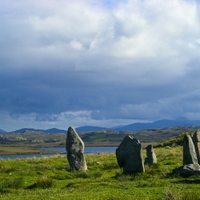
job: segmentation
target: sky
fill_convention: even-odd
[[[149,122],[164,119],[177,119],[183,117],[192,120],[200,119],[200,89],[199,85],[200,77],[200,2],[193,0],[79,0],[43,0],[39,2],[32,0],[0,0],[0,129],[10,131],[25,127],[45,129],[56,127],[62,129],[66,129],[70,126],[76,127],[88,125],[110,127],[138,122]]]

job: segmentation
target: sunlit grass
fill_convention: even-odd
[[[136,199],[147,200],[174,199],[178,200],[183,199],[187,199],[191,200],[196,199],[200,199],[200,190],[199,192],[200,177],[196,177],[194,176],[186,179],[178,176],[173,176],[171,172],[175,168],[182,165],[182,147],[177,146],[170,148],[158,148],[154,149],[157,156],[158,163],[150,166],[146,165],[145,168],[145,173],[141,173],[130,175],[124,175],[118,166],[115,154],[114,153],[104,154],[105,153],[85,155],[86,158],[88,169],[86,173],[78,171],[71,172],[66,156],[57,155],[52,157],[1,160],[0,165],[0,199],[17,199],[15,200],[26,199],[30,200],[37,199],[87,199],[98,199],[102,200],[115,199]],[[143,154],[145,158],[145,150]]]

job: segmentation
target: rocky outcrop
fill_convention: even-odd
[[[185,165],[178,168],[174,169],[172,173],[175,174],[179,174],[181,176],[186,178],[193,175],[200,175],[200,166],[197,164],[187,164],[189,165]]]
[[[70,167],[72,171],[77,170],[83,171],[84,173],[87,169],[87,166],[86,161],[84,155],[84,144],[83,142],[73,127],[69,127],[67,132],[66,145],[67,157]]]
[[[148,145],[146,148],[146,154],[147,158],[145,160],[145,164],[151,165],[157,163],[157,158],[152,145]]]
[[[116,150],[116,157],[120,168],[123,168],[123,173],[127,174],[132,173],[145,172],[143,160],[142,153],[141,143],[136,139],[130,136],[126,136]]]

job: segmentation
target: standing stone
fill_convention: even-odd
[[[192,136],[194,137],[192,137],[196,152],[199,165],[200,163],[200,129],[196,130],[198,131],[195,131],[194,135]]]
[[[84,172],[87,170],[87,166],[84,155],[84,144],[83,142],[73,127],[69,127],[67,132],[66,145],[67,157],[70,167],[72,171],[77,170],[83,171]]]
[[[145,160],[145,164],[147,164],[151,165],[155,163],[157,163],[157,158],[152,145],[148,145],[146,148],[146,152],[147,158]]]
[[[184,177],[188,177],[194,175],[200,175],[200,165],[199,167],[197,156],[193,142],[194,138],[192,141],[192,139],[190,135],[186,135],[184,136],[183,147],[183,166],[179,167],[174,169],[172,173],[174,174],[178,174]]]
[[[198,161],[194,145],[192,139],[190,135],[186,135],[184,136],[183,149],[183,166],[185,165],[194,164],[198,164]]]
[[[136,139],[130,136],[126,136],[123,140],[119,146],[116,150],[116,157],[120,168],[123,168],[123,172],[126,173],[134,173],[143,172],[145,171],[144,166],[143,160],[142,153],[141,143]]]

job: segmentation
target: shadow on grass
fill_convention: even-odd
[[[196,180],[192,180],[184,179],[185,180],[173,181],[173,183],[187,184],[200,184],[200,179]]]
[[[114,179],[118,181],[131,181],[135,180],[142,179],[143,174],[141,173],[129,173],[117,172],[115,176],[112,177],[112,179]]]
[[[35,183],[27,187],[26,189],[30,189],[39,188],[46,189],[51,187],[54,186],[55,183],[53,179],[47,176],[43,176],[42,178],[36,180]]]
[[[76,184],[73,183],[69,183],[64,187],[63,188],[75,187],[73,186]]]
[[[2,181],[1,183],[0,181],[0,193],[4,193],[8,191],[8,189],[12,188],[14,189],[18,189],[23,187],[23,178],[13,178],[11,179]]]

